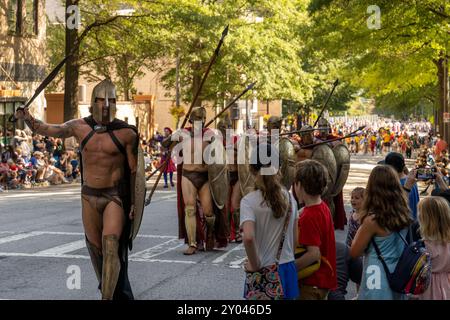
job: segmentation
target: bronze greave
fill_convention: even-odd
[[[102,277],[102,287],[101,291],[103,300],[112,300],[114,293],[118,280],[121,267],[119,256],[119,240],[116,235],[104,235],[102,239],[103,260]]]

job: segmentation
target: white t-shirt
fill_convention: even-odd
[[[281,239],[281,235],[284,225],[286,215],[278,219],[274,218],[272,210],[268,207],[263,198],[261,191],[257,190],[250,193],[242,198],[240,206],[241,212],[240,223],[241,227],[245,221],[255,221],[255,237],[257,252],[261,262],[261,267],[265,267],[274,264],[277,252]],[[297,228],[297,221],[298,219],[296,202],[292,195],[289,193],[292,205],[292,211],[279,263],[281,264],[294,261],[294,228]],[[286,195],[288,193],[285,189]]]

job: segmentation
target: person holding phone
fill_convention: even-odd
[[[390,152],[386,157],[384,163],[393,167],[397,171],[400,182],[403,187],[408,193],[408,203],[411,213],[411,217],[417,222],[417,206],[420,199],[418,189],[415,182],[410,190],[404,186],[407,179],[407,176],[404,171],[405,167],[405,161],[403,155],[399,153],[395,152]],[[411,174],[417,174],[417,169],[413,169]]]

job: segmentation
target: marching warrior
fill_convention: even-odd
[[[343,144],[341,140],[337,140],[332,142],[327,143],[333,151],[336,160],[337,170],[335,185],[343,185],[334,192],[338,194],[327,200],[333,213],[335,228],[343,230],[347,222],[342,189],[347,180],[349,167],[343,168],[344,162],[348,162],[349,166],[349,157],[350,157],[348,149]],[[324,129],[319,130],[318,142],[337,138],[339,137],[333,134],[332,135],[330,123],[325,118],[321,118],[318,123],[319,127]]]
[[[240,201],[242,197],[240,188],[237,161],[237,156],[238,152],[237,147],[237,141],[238,137],[234,135],[230,137],[227,136],[227,129],[231,129],[231,122],[229,118],[224,118],[219,121],[217,127],[222,134],[224,145],[226,150],[233,149],[233,159],[227,159],[227,165],[229,177],[229,184],[230,188],[227,210],[228,220],[229,226],[228,235],[230,242],[234,239],[236,243],[242,243],[242,238],[240,230]],[[230,142],[230,146],[226,144]],[[233,229],[233,235],[231,232]],[[230,214],[232,210],[232,215]]]
[[[308,147],[304,147],[307,146],[311,145],[315,142],[314,141],[313,131],[311,131],[312,127],[308,125],[304,125],[300,130],[299,134],[300,140],[299,142],[294,143],[296,152],[297,160],[297,162],[312,158],[313,148],[312,146]]]
[[[346,223],[346,217],[342,190],[348,176],[349,168],[349,153],[347,148],[339,141],[335,141],[320,145],[314,146],[313,143],[319,143],[323,141],[337,138],[330,133],[330,125],[326,119],[321,118],[318,123],[319,125],[319,136],[314,138],[313,133],[310,126],[304,126],[300,131],[301,142],[296,147],[297,161],[302,161],[308,159],[313,159],[322,163],[328,169],[328,179],[327,192],[323,196],[329,207],[333,215],[334,223],[336,229],[343,229]],[[305,148],[306,145],[310,147]]]
[[[187,240],[188,247],[184,254],[189,255],[194,254],[205,239],[202,229],[202,220],[197,205],[198,200],[200,203],[206,226],[206,251],[214,249],[217,231],[222,230],[223,219],[216,213],[211,192],[208,171],[208,166],[203,160],[203,153],[209,142],[203,140],[204,134],[209,131],[204,126],[206,119],[206,109],[203,107],[194,107],[189,116],[189,121],[192,125],[188,130],[191,137],[188,144],[183,146],[183,164],[178,166],[178,205],[179,227],[179,236]],[[178,137],[170,137],[163,142],[166,146],[173,140],[178,138],[178,142],[183,142],[183,136],[177,134]],[[200,123],[202,127],[198,130],[203,134],[195,136],[194,123]],[[201,159],[200,163],[193,161],[200,155]],[[194,150],[197,145],[202,147],[198,150]],[[191,161],[186,161],[187,156],[190,156]],[[220,221],[215,221],[218,215]],[[223,243],[224,239],[217,239]]]
[[[80,144],[80,152],[82,169],[82,217],[85,233],[86,243],[97,278],[103,299],[107,300],[116,299],[134,299],[128,277],[128,248],[131,248],[131,230],[134,217],[134,189],[136,178],[138,141],[138,135],[135,127],[115,118],[116,110],[116,90],[114,85],[108,78],[98,84],[93,90],[90,110],[92,115],[86,118],[71,120],[61,125],[48,124],[36,119],[26,110],[19,109],[15,116],[20,119],[24,119],[28,126],[37,134],[61,138],[75,137]]]
[[[320,118],[318,122],[319,129],[319,133],[315,142],[318,142],[330,140],[337,138],[339,137],[333,134],[332,133],[330,123],[324,118]],[[341,144],[343,143],[340,140],[334,141],[328,143],[328,145],[332,148],[337,145]]]

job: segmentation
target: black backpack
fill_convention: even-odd
[[[430,285],[432,272],[431,265],[431,258],[422,239],[414,242],[408,243],[402,235],[398,231],[397,233],[406,246],[397,264],[393,273],[390,272],[379,248],[372,237],[371,241],[376,251],[378,258],[382,264],[386,274],[390,288],[395,292],[405,294],[410,294],[419,295],[425,292]]]

